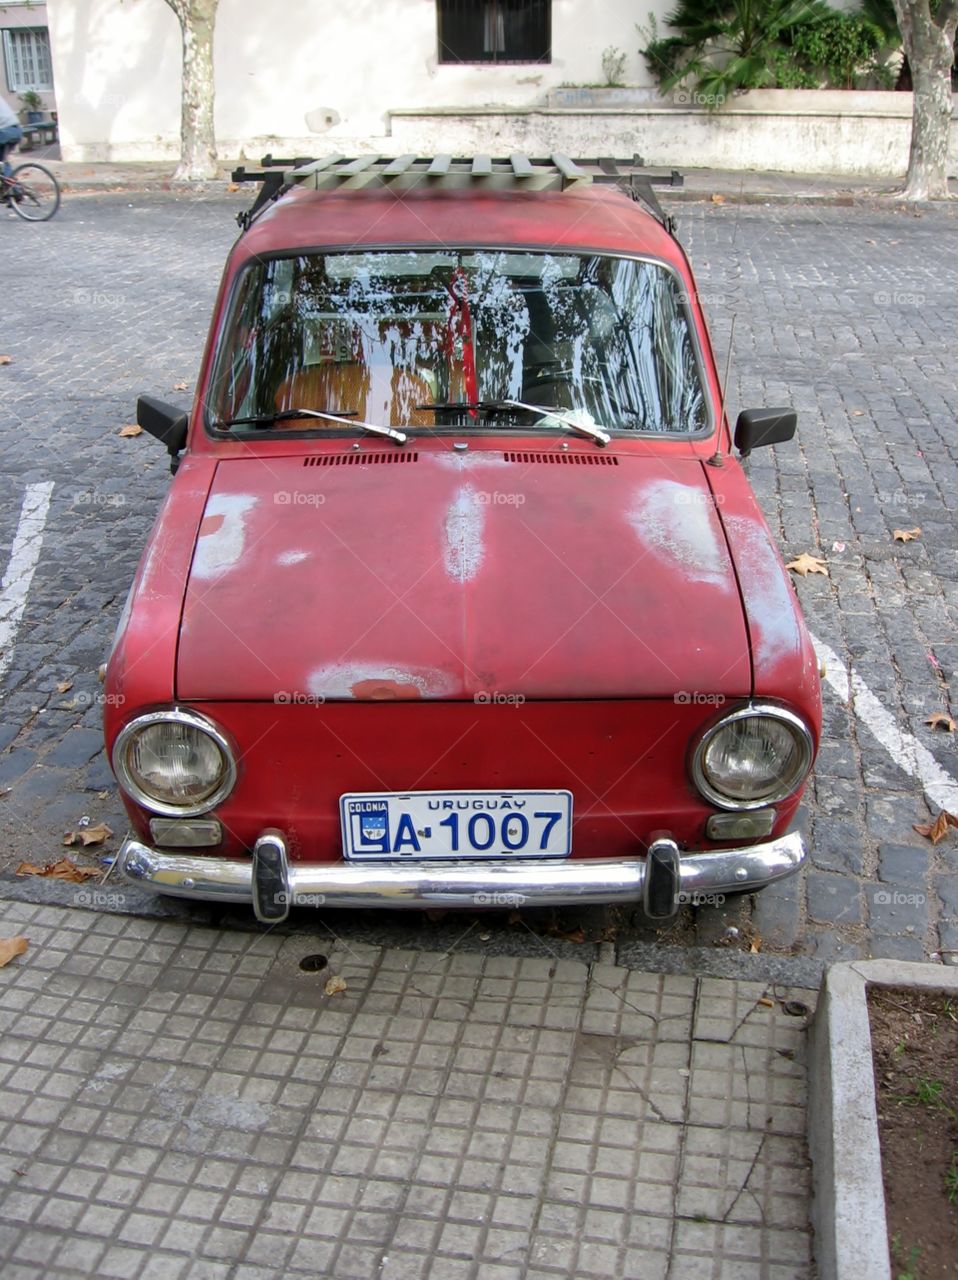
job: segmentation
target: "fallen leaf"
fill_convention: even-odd
[[[925,719],[924,723],[933,729],[939,729],[949,732],[954,732],[956,727],[956,723],[954,719],[946,713],[940,712],[931,715]]]
[[[548,930],[550,934],[576,944],[583,944],[586,940],[584,931],[580,926],[571,930],[564,930],[557,928]]]
[[[756,954],[760,952],[762,944],[762,940],[760,936],[756,935],[750,942],[749,951],[752,954]]]
[[[67,831],[64,835],[62,843],[66,846],[75,846],[80,844],[84,847],[103,843],[113,832],[106,824],[101,823],[95,826],[84,828],[78,831]]]
[[[113,831],[104,823],[100,823],[95,826],[88,827],[80,831],[80,837],[81,841],[84,846],[99,844],[103,843],[107,838],[113,835]]]
[[[29,944],[26,938],[22,936],[16,936],[11,938],[0,939],[0,967],[5,967],[10,961],[26,952]]]
[[[917,833],[930,839],[933,844],[939,843],[947,833],[949,826],[958,828],[958,816],[943,809],[932,824],[913,824],[913,828]]]
[[[68,692],[73,686],[73,681],[66,681],[58,682],[56,687],[58,692],[62,694]]]
[[[172,389],[178,391],[184,391],[188,389],[188,382],[179,382],[174,384]]]
[[[713,193],[711,196],[711,201],[712,203],[720,205],[725,203],[725,196],[718,193]]]
[[[16,875],[28,875],[59,879],[76,883],[81,883],[87,879],[101,875],[99,868],[85,867],[79,867],[68,858],[63,858],[57,861],[49,863],[42,867],[26,862],[21,862],[16,869]]]
[[[136,437],[143,433],[143,428],[137,424],[128,424],[121,427],[118,433],[119,437],[129,438]]]
[[[852,411],[852,416],[864,416],[865,411],[859,410]]]
[[[325,992],[329,997],[343,992],[347,989],[347,982],[340,976],[336,975],[328,979],[324,987]]]
[[[238,183],[232,182],[227,185],[226,190],[229,193],[233,193],[239,190],[240,188]]]
[[[895,529],[893,535],[894,541],[908,542],[916,539],[920,536],[922,531],[920,527],[915,527],[914,529],[906,530]]]
[[[758,999],[757,1004],[764,1007],[773,1008],[776,1002],[766,997],[762,997]]]
[[[8,365],[12,363],[12,357],[8,355],[0,355],[0,365]]]
[[[808,553],[803,553],[787,564],[786,568],[794,571],[802,576],[806,576],[810,573],[830,576],[825,561]]]

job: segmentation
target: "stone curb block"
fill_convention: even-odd
[[[838,963],[826,971],[810,1032],[808,1088],[808,1137],[813,1169],[813,1218],[815,1249],[821,1280],[891,1280],[867,997],[869,986],[895,987],[958,993],[958,971],[940,965],[887,960]]]

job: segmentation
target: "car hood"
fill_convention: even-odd
[[[701,461],[690,457],[638,456],[597,449],[556,451],[551,440],[548,452],[372,448],[301,456],[224,460],[218,464],[198,532],[184,604],[177,658],[177,698],[277,701],[467,699],[477,702],[559,698],[673,698],[695,700],[748,695],[751,689],[749,646],[735,573]]]

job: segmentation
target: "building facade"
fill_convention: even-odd
[[[36,94],[41,102],[38,109],[48,113],[56,110],[52,59],[46,5],[25,0],[1,0],[0,5],[0,36],[2,40],[3,69],[0,78],[0,95],[15,112],[24,111],[23,94]]]

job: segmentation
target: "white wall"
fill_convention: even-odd
[[[435,0],[358,0],[336,7],[327,0],[280,0],[272,9],[253,0],[220,0],[215,43],[217,137],[221,158],[258,160],[263,151],[285,154],[427,151],[565,151],[570,154],[643,154],[651,164],[890,176],[905,172],[910,134],[910,94],[758,91],[733,100],[715,114],[661,102],[638,48],[643,42],[635,27],[654,8],[662,25],[675,0],[553,1],[553,62],[510,66],[438,65]],[[60,112],[63,157],[78,160],[174,160],[179,155],[180,35],[177,20],[164,0],[51,0],[48,15]],[[601,83],[601,52],[611,44],[628,53],[625,78],[637,87],[603,112],[581,108],[601,106],[602,93],[560,87]],[[953,171],[958,170],[958,122],[953,127]],[[518,115],[481,110],[491,106],[516,108]]]
[[[340,6],[308,0],[282,0],[282,9],[245,0],[221,0],[216,27],[216,125],[221,153],[231,159],[244,147],[254,157],[262,141],[297,141],[315,150],[330,118],[329,140],[383,137],[390,108],[488,104],[531,105],[560,83],[600,83],[602,49],[614,44],[627,54],[626,76],[630,83],[651,85],[635,25],[649,7],[663,14],[674,0],[650,0],[637,8],[630,0],[604,0],[600,6],[577,0],[553,0],[553,61],[549,64],[498,66],[438,65],[435,0],[358,0]],[[171,159],[178,154],[180,53],[179,30],[174,14],[162,0],[53,0],[49,17],[60,112],[64,159]]]

